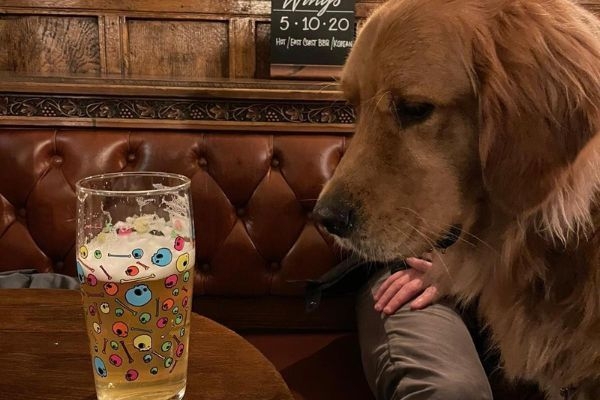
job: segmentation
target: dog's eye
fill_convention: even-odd
[[[429,118],[435,109],[435,105],[428,103],[412,103],[400,101],[394,101],[393,106],[395,114],[401,126],[405,127],[413,124],[422,122]]]

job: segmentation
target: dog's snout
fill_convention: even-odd
[[[330,233],[339,237],[344,238],[348,237],[352,231],[355,225],[356,212],[352,206],[347,203],[329,200],[320,200],[317,204],[313,212],[316,221],[320,224]]]

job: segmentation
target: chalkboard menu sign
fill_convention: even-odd
[[[338,76],[349,52],[354,43],[355,33],[355,0],[272,0],[271,29],[271,77],[329,78]]]

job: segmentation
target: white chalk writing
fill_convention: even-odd
[[[283,9],[289,9],[291,6],[291,11],[295,12],[298,8],[298,6],[309,7],[321,7],[318,12],[316,16],[321,16],[325,14],[328,10],[330,6],[337,7],[341,4],[341,0],[284,0]]]

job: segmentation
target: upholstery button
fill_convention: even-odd
[[[24,208],[20,208],[17,213],[20,217],[25,218],[27,213],[26,209]]]
[[[129,155],[128,153],[127,160],[130,162],[134,162],[136,159],[136,155],[134,153],[130,153]]]
[[[209,263],[206,263],[202,264],[200,268],[203,272],[208,273],[210,270],[210,265]]]
[[[308,212],[307,215],[307,219],[312,221],[314,217],[313,212]]]
[[[207,167],[208,163],[208,161],[205,157],[201,157],[200,159],[199,157],[198,164],[201,165],[199,166],[203,168]]]
[[[61,156],[57,155],[56,155],[51,158],[52,165],[53,163],[56,166],[61,165],[63,162],[63,158]]]
[[[242,217],[246,215],[246,210],[243,208],[241,207],[236,210],[236,213],[238,217]]]
[[[271,262],[270,267],[271,270],[273,271],[277,271],[281,269],[281,267],[280,263],[276,262]]]
[[[280,164],[280,160],[279,159],[274,157],[275,158],[272,158],[271,162],[271,166],[274,168],[278,168]]]
[[[64,268],[64,262],[62,261],[58,261],[56,262],[55,263],[55,270],[60,271]]]

